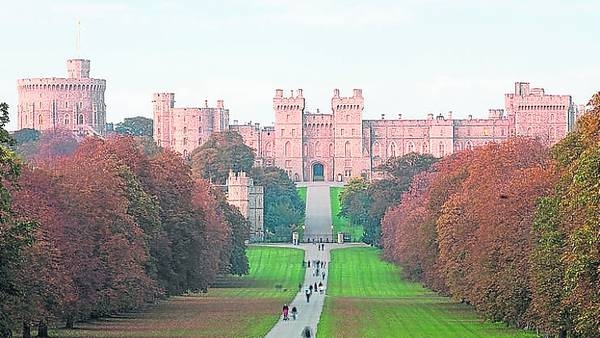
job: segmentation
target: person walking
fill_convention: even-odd
[[[325,271],[323,271],[321,277],[322,275],[322,280],[326,279],[325,278],[325,274],[326,276]]]
[[[311,292],[308,288],[305,290],[305,294],[307,303],[309,303],[310,298],[311,294]]]
[[[311,284],[309,287],[311,294],[313,290],[313,285]]]
[[[296,320],[297,314],[297,309],[294,305],[294,307],[292,307],[291,311],[292,317],[295,321]]]
[[[314,289],[316,293],[318,289],[318,287],[316,281],[314,284]]]
[[[289,308],[287,304],[284,304],[283,308],[282,309],[283,316],[283,320],[287,321],[288,319]]]
[[[302,290],[301,291],[302,287],[302,283],[299,283],[298,286],[298,292],[301,292]]]

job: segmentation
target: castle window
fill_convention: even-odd
[[[345,157],[351,157],[351,145],[349,141],[347,141],[344,146],[344,149]]]
[[[291,132],[291,136],[294,137],[295,135],[295,129],[292,129]]]
[[[424,142],[423,141],[422,148],[422,153],[424,154],[428,153],[428,144]]]
[[[289,122],[289,116],[291,115],[287,114],[286,117],[286,122]]]
[[[284,135],[285,128],[284,130],[282,127],[280,136],[283,137]]]
[[[160,138],[157,142],[157,144],[160,148],[161,144],[161,142]]]
[[[84,124],[84,118],[83,114],[80,114],[78,115],[77,124],[81,125]]]
[[[64,123],[65,125],[69,125],[70,123],[70,119],[68,114],[65,114],[64,117]]]
[[[410,153],[415,152],[414,146],[413,142],[408,142],[407,147],[407,152]]]
[[[187,127],[185,127],[184,126],[183,131],[184,134],[187,133]]]
[[[350,121],[349,120],[349,115],[346,115],[346,122]]]
[[[157,134],[161,135],[160,134],[161,132],[160,128],[157,128]]]
[[[43,121],[41,113],[38,118],[38,126],[41,126]]]
[[[291,144],[289,141],[285,143],[284,150],[284,156],[290,156],[291,152]]]
[[[439,153],[440,157],[443,157],[445,154],[445,147],[443,143],[441,142],[440,141],[439,148]]]
[[[388,157],[395,157],[396,155],[396,146],[394,142],[393,141],[390,145],[390,156]]]
[[[555,118],[554,114],[550,114],[550,122],[553,123],[555,122]]]
[[[356,131],[353,127],[352,132],[352,136],[354,136]]]
[[[202,131],[202,127],[200,127],[202,126],[198,127],[198,133],[200,133],[201,135]]]
[[[315,155],[316,157],[320,157],[321,156],[320,147],[320,143],[317,141],[315,144]]]
[[[329,157],[333,156],[334,151],[333,150],[333,145],[334,144],[330,143],[328,149],[328,156],[331,156]]]
[[[203,141],[202,143],[202,138],[199,138],[198,141],[198,145],[202,145]]]
[[[187,146],[187,138],[184,138],[183,141],[183,145],[186,146]]]
[[[198,119],[199,122],[202,122],[202,116],[199,116]]]
[[[343,136],[344,134],[344,129],[342,129],[344,128],[340,129],[340,135]]]
[[[377,157],[381,156],[381,149],[380,145],[376,140],[373,145],[373,155]]]
[[[465,144],[465,149],[469,150],[473,150],[473,145],[471,141],[469,139]]]

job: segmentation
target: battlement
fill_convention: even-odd
[[[294,96],[294,90],[290,90],[290,96],[285,98],[282,89],[276,89],[275,97],[273,99],[273,109],[278,110],[303,111],[305,106],[305,100],[303,96],[303,89],[298,89]]]
[[[253,179],[247,176],[246,172],[242,171],[238,172],[234,172],[233,170],[230,170],[229,175],[227,179],[227,183],[226,183],[228,186],[233,185],[253,186]]]
[[[353,89],[353,96],[349,97],[341,97],[339,89],[334,89],[333,97],[331,102],[333,111],[362,111],[364,104],[364,99],[362,95],[362,89]]]

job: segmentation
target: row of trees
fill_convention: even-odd
[[[264,186],[264,224],[267,240],[289,240],[294,226],[298,226],[303,220],[305,215],[305,205],[298,195],[295,184],[289,177],[283,169],[276,167],[254,167],[255,159],[255,153],[253,149],[247,146],[239,133],[232,131],[227,131],[212,134],[203,145],[195,149],[191,155],[191,164],[193,173],[198,177],[203,178],[217,184],[225,184],[230,170],[246,172],[254,181],[255,185]]]
[[[370,182],[363,178],[354,178],[349,181],[340,197],[341,205],[340,215],[347,217],[353,224],[360,224],[364,227],[363,241],[368,244],[380,246],[381,230],[381,221],[387,209],[400,201],[402,193],[408,190],[415,175],[428,169],[438,160],[429,154],[410,153],[401,157],[392,157],[376,168],[376,173],[382,176],[381,179]]]
[[[550,150],[535,140],[517,138],[449,156],[436,163],[431,170],[417,175],[398,205],[388,210],[382,223],[384,256],[403,266],[406,275],[436,290],[473,305],[484,317],[494,321],[503,321],[518,327],[534,328],[551,336],[599,337],[600,330],[600,189],[600,93],[592,98],[593,110],[580,118],[576,130]]]
[[[180,294],[187,291],[206,291],[218,272],[243,274],[248,271],[244,240],[248,237],[248,224],[237,209],[227,204],[224,195],[203,179],[193,179],[190,167],[183,162],[178,154],[157,149],[129,137],[117,137],[104,140],[89,137],[74,148],[72,154],[64,155],[65,148],[62,138],[49,138],[43,134],[36,145],[22,148],[38,150],[28,152],[29,162],[25,165],[5,146],[0,147],[2,169],[0,239],[0,333],[8,335],[10,329],[21,322],[25,336],[29,335],[30,323],[37,323],[43,337],[48,320],[63,320],[69,328],[76,321],[133,309],[167,295]],[[0,141],[7,145],[11,140],[3,127],[0,131]],[[7,122],[7,110],[2,106],[4,119],[1,123]]]

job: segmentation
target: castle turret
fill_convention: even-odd
[[[273,102],[273,108],[275,111],[275,124],[276,128],[275,133],[275,164],[285,170],[291,179],[298,181],[304,177],[303,166],[303,149],[302,145],[303,131],[303,121],[304,117],[305,101],[302,90],[300,88],[294,96],[294,90],[290,91],[290,97],[283,97],[283,90],[277,88]]]
[[[364,159],[362,117],[362,112],[364,108],[364,100],[361,89],[354,89],[352,97],[341,97],[338,89],[335,89],[331,102],[331,108],[333,113],[334,129],[334,171],[335,179],[339,181],[341,179],[345,181],[351,177],[361,175],[354,168],[365,168]]]
[[[71,59],[67,61],[67,66],[68,78],[90,78],[90,60],[80,59]]]

